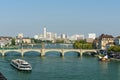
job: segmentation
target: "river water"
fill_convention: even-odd
[[[72,52],[67,53],[64,57],[60,57],[60,55],[56,52],[50,52],[44,57],[40,57],[38,53],[34,52],[29,52],[23,57],[20,56],[20,54],[14,52],[10,52],[6,55],[8,56],[2,57],[1,55],[0,60],[0,72],[9,80],[120,80],[120,62],[116,61],[104,62],[99,62],[97,58],[96,57],[88,56],[83,55],[83,57],[78,57],[76,53]],[[32,66],[33,67],[32,71],[27,72],[25,71],[20,71],[16,69],[10,65],[10,61],[13,59],[17,59],[15,58],[20,58],[25,60],[29,62]]]

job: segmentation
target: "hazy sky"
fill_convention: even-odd
[[[0,36],[14,36],[21,32],[25,34],[25,36],[32,36],[36,34],[42,33],[44,25],[45,27],[46,25],[47,31],[59,33],[66,33],[70,35],[75,34],[85,34],[93,32],[97,34],[98,35],[103,33],[107,34],[111,34],[115,36],[120,35],[120,0],[0,0]]]

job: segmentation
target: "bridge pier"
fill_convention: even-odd
[[[21,54],[22,58],[24,55],[24,53],[22,51]]]
[[[84,56],[83,55],[82,51],[80,54],[80,57]]]
[[[60,55],[62,57],[64,57],[64,49],[62,49]]]
[[[60,53],[60,56],[63,57],[64,57],[64,53]]]
[[[41,56],[40,54],[41,57],[45,56],[45,49],[41,49]]]
[[[4,51],[2,54],[2,57],[6,56],[5,55]]]
[[[23,49],[21,49],[20,51],[21,53],[22,58],[24,55]]]

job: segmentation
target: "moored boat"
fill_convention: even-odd
[[[17,69],[19,70],[28,71],[32,70],[32,66],[26,61],[21,59],[15,59],[11,61],[11,65]]]
[[[110,60],[107,55],[103,57],[102,56],[98,56],[99,60],[100,61],[104,61],[102,62],[106,61],[110,61]]]

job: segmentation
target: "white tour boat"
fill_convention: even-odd
[[[32,68],[30,64],[26,61],[21,59],[15,59],[11,61],[11,65],[19,70],[27,71],[32,70]]]

